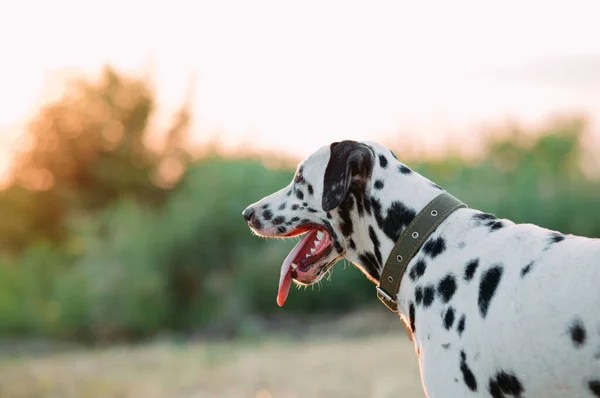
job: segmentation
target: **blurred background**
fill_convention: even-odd
[[[370,139],[387,144],[402,160],[469,204],[497,215],[571,233],[600,237],[600,124],[600,32],[594,0],[507,2],[492,4],[473,1],[433,2],[383,1],[362,2],[198,1],[22,1],[0,6],[0,397],[33,397],[423,397],[416,357],[398,319],[378,302],[372,285],[351,264],[338,263],[330,282],[292,292],[284,308],[275,303],[280,264],[295,241],[267,241],[252,235],[240,214],[247,205],[288,184],[298,161],[319,147],[341,139]]]

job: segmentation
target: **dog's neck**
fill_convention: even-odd
[[[362,193],[363,197],[355,193],[339,210],[342,223],[348,224],[348,210],[351,211],[350,224],[355,224],[350,235],[345,237],[347,250],[346,258],[357,265],[374,283],[378,284],[385,263],[394,246],[401,234],[418,213],[432,200],[444,191],[438,186],[426,178],[389,156],[387,167],[376,167],[373,172],[369,187]],[[361,216],[359,209],[362,203],[366,207]]]

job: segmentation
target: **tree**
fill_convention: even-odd
[[[144,205],[156,206],[162,203],[173,182],[181,173],[164,173],[168,166],[185,169],[188,158],[183,146],[190,126],[190,100],[177,111],[174,123],[167,130],[165,146],[160,150],[152,150],[147,142],[153,137],[149,123],[156,106],[155,94],[147,80],[123,75],[107,65],[97,81],[76,80],[69,85],[61,98],[43,107],[29,124],[26,133],[27,148],[16,156],[12,169],[14,184],[12,190],[7,190],[4,195],[24,194],[17,187],[25,188],[30,193],[27,199],[30,220],[29,224],[43,230],[43,235],[53,240],[60,239],[68,215],[86,215],[106,207],[121,197],[129,197]],[[0,198],[1,203],[12,203],[17,211],[23,205],[15,206],[19,201]],[[0,230],[5,235],[11,231]],[[49,203],[53,209],[47,212]]]

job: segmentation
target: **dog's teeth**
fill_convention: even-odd
[[[314,254],[316,253],[316,249],[314,248],[311,249],[311,254],[315,255]]]
[[[317,240],[320,241],[324,236],[324,232],[322,231],[318,231],[317,234]]]
[[[297,264],[293,263],[291,263],[291,267],[292,269],[296,269],[297,268]]]

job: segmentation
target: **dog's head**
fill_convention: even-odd
[[[427,196],[423,190],[414,189],[416,184],[428,186],[427,192],[439,189],[398,161],[392,152],[379,144],[371,142],[341,141],[321,148],[300,163],[293,180],[287,187],[247,207],[242,213],[253,231],[258,235],[269,238],[282,238],[305,234],[284,261],[281,270],[278,299],[279,305],[283,305],[293,279],[302,284],[311,284],[319,281],[336,262],[344,257],[354,263],[373,281],[377,282],[387,255],[403,229],[416,215],[416,204],[430,199],[420,199],[418,193],[400,202],[394,188],[419,191]]]

